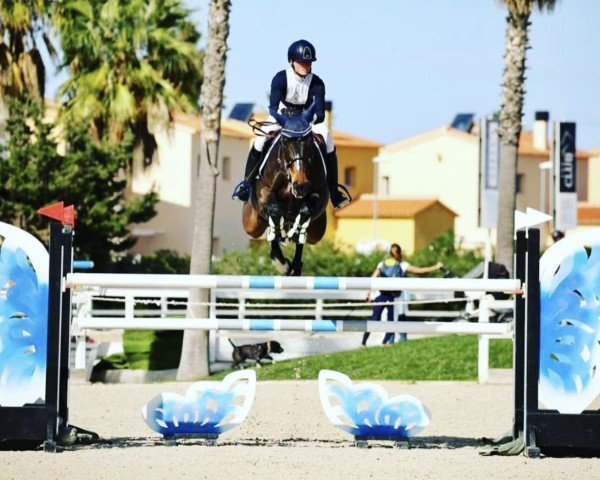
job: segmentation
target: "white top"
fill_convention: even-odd
[[[304,77],[301,77],[295,73],[291,67],[286,70],[287,89],[285,101],[297,105],[303,105],[307,103],[309,89],[313,76],[312,72]]]

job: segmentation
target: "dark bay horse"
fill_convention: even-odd
[[[266,239],[271,243],[271,260],[279,272],[291,276],[300,276],[302,269],[302,254],[305,243],[315,244],[323,238],[327,226],[326,207],[329,200],[324,159],[325,151],[323,140],[312,133],[310,122],[314,113],[314,106],[303,113],[289,116],[277,115],[276,119],[283,129],[267,148],[258,179],[254,179],[253,191],[250,200],[243,207],[243,226],[247,234],[258,240],[267,231]],[[289,241],[296,243],[295,253],[291,263],[283,253],[280,245]]]

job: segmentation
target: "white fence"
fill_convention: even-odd
[[[261,339],[283,340],[286,352],[277,358],[282,359],[356,348],[364,331],[381,332],[392,331],[423,335],[451,333],[478,334],[478,374],[480,382],[485,382],[489,375],[489,338],[510,338],[512,334],[512,323],[488,323],[493,309],[512,309],[513,301],[498,301],[489,296],[475,295],[480,299],[478,312],[474,310],[473,300],[467,301],[463,311],[425,311],[408,308],[407,314],[412,318],[445,318],[452,320],[462,316],[477,316],[478,322],[457,321],[433,322],[429,321],[389,322],[367,322],[371,315],[373,305],[365,305],[366,291],[356,290],[259,289],[241,288],[215,288],[211,290],[209,319],[186,318],[184,306],[188,296],[188,288],[112,288],[88,287],[74,292],[74,331],[78,339],[75,366],[83,369],[85,365],[85,331],[89,329],[177,329],[200,328],[210,330],[210,359],[212,366],[231,361],[231,346],[226,339],[233,338],[236,344]],[[102,298],[121,302],[122,309],[97,309],[93,302]],[[261,322],[274,316],[279,317],[266,327],[262,324],[252,329],[253,322]],[[447,294],[437,294],[438,302],[449,298]],[[372,342],[380,341],[381,334],[373,333]],[[322,330],[314,331],[315,325],[321,325]],[[280,301],[276,306],[264,302]],[[332,331],[349,333],[332,335]],[[296,332],[281,332],[277,330],[295,330]],[[289,305],[285,309],[278,305]]]

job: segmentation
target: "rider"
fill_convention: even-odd
[[[306,40],[299,40],[292,43],[288,50],[288,61],[291,67],[277,73],[272,80],[271,86],[269,111],[271,115],[266,122],[272,122],[260,128],[265,132],[272,132],[280,130],[281,126],[277,124],[273,114],[284,108],[293,109],[307,110],[313,101],[315,102],[315,115],[312,130],[324,138],[327,152],[326,156],[327,182],[332,204],[336,208],[346,205],[351,199],[342,194],[338,188],[338,170],[337,157],[332,137],[325,122],[325,85],[321,78],[311,72],[313,62],[317,60],[314,46]],[[257,136],[250,150],[245,169],[245,178],[235,187],[232,197],[245,202],[249,200],[252,188],[249,179],[252,175],[256,175],[256,170],[261,160],[262,152],[267,136]]]

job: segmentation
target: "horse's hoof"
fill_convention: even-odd
[[[282,263],[279,259],[276,258],[272,258],[272,263],[276,269],[280,274],[289,275],[290,268],[289,266],[289,262]]]

